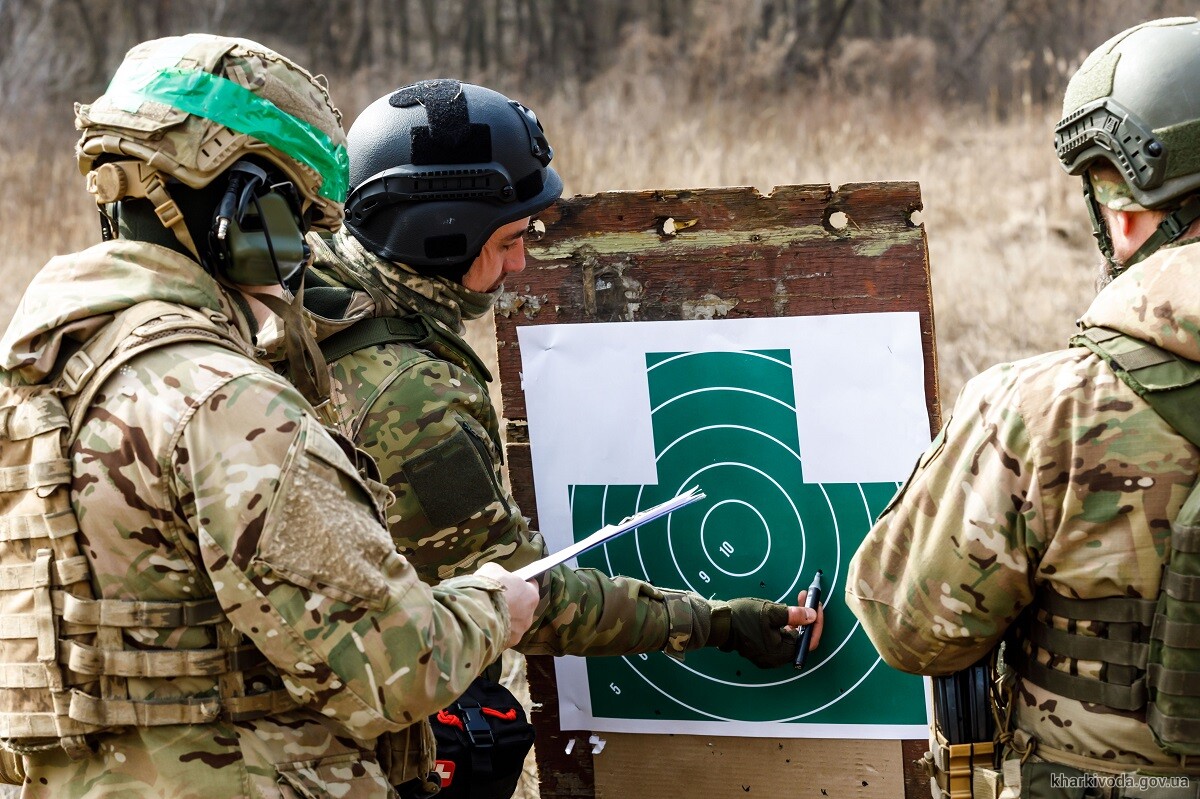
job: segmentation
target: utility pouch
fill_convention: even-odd
[[[430,777],[437,778],[433,770],[436,746],[431,728],[426,718],[402,730],[383,734],[377,739],[376,756],[390,785],[400,787],[411,780],[415,783],[429,783]],[[433,778],[432,783],[423,787],[422,792],[430,795],[437,791],[437,780]],[[402,795],[411,796],[419,795],[415,790],[406,792],[402,790]]]
[[[1094,775],[1069,766],[1042,761],[1044,762],[1026,762],[1021,768],[1021,799],[1105,799],[1108,795],[1096,783]]]
[[[534,730],[519,702],[506,687],[482,675],[475,679],[467,690],[455,703],[429,718],[437,745],[436,773],[440,779],[441,789],[436,795],[441,799],[509,799],[515,791],[523,770],[524,760],[534,741]]]
[[[931,751],[925,755],[925,767],[931,779],[931,794],[938,799],[986,799],[993,791],[985,787],[986,779],[979,783],[980,789],[976,790],[976,773],[982,777],[985,770],[994,773],[994,721],[991,698],[993,658],[990,653],[974,665],[953,674],[933,678],[934,726],[931,737]]]
[[[994,755],[994,745],[991,741],[977,743],[949,744],[939,728],[934,728],[930,751],[925,754],[925,768],[931,779],[931,795],[939,799],[989,799],[995,795],[994,790],[979,790],[980,783],[976,776],[977,772],[992,771]]]

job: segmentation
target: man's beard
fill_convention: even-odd
[[[1097,294],[1113,281],[1115,277],[1115,271],[1120,267],[1101,254],[1097,264],[1097,268],[1095,280],[1095,285]]]

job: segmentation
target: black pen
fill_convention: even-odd
[[[803,626],[798,639],[794,665],[795,670],[799,671],[803,669],[810,643],[813,629],[816,623],[815,617],[813,623]],[[808,590],[805,607],[815,610],[819,607],[822,592],[822,586],[821,581],[822,571],[818,569]]]

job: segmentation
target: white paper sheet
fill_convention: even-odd
[[[658,484],[647,361],[647,353],[752,353],[786,350],[790,360],[799,455],[803,455],[803,483],[828,484],[900,483],[930,440],[925,399],[919,318],[915,312],[777,318],[530,326],[518,328],[540,529],[552,552],[573,544],[570,486],[653,486]],[[588,671],[582,658],[564,657],[556,662],[563,729],[788,737],[920,738],[925,723],[875,724],[868,717],[845,724],[804,723],[809,712],[771,716],[769,721],[739,719],[693,707],[662,685],[651,685],[668,706],[680,706],[709,719],[629,719],[593,713]],[[835,563],[809,564],[796,582],[806,586],[817,564],[831,578],[829,606],[839,603],[848,556],[837,555]],[[842,606],[844,630],[827,628],[820,652],[832,657],[854,636],[866,638]],[[822,671],[819,664],[798,675],[780,672],[779,679],[802,691],[826,678],[805,675]],[[724,681],[682,664],[679,676],[712,687]],[[640,672],[633,656],[625,691],[653,679]],[[733,545],[699,536],[697,546],[705,548],[710,561],[724,553],[706,548]],[[877,669],[891,671],[879,660],[864,663],[856,686]],[[748,512],[726,498],[724,512]],[[870,521],[851,533],[861,539]],[[914,679],[916,702],[921,703],[919,682]],[[847,546],[844,529],[836,546]],[[753,699],[755,686],[742,686]],[[835,695],[817,711],[838,701]]]

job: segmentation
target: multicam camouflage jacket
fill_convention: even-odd
[[[498,420],[474,353],[461,340],[451,345],[443,341],[426,350],[405,342],[373,346],[350,354],[331,363],[333,403],[344,432],[377,461],[383,480],[397,497],[388,512],[388,524],[397,546],[431,585],[494,560],[510,570],[535,560],[546,552],[543,538],[531,530],[501,478],[503,458]],[[541,597],[533,625],[516,649],[528,654],[616,655],[657,650],[680,653],[705,645],[709,629],[709,605],[697,595],[661,590],[642,581],[562,566],[548,572],[541,578]],[[461,332],[463,319],[478,317],[489,309],[493,296],[473,292],[450,280],[419,276],[404,266],[380,260],[344,231],[327,240],[311,235],[318,279],[357,290],[340,322],[317,322],[325,331],[344,326],[347,319],[420,313],[454,334]]]
[[[249,691],[281,684],[300,707],[259,718],[192,725],[127,727],[99,735],[94,756],[72,761],[61,750],[27,755],[24,796],[270,797],[333,796],[344,798],[393,796],[375,751],[377,736],[402,728],[451,701],[501,650],[510,626],[498,583],[468,575],[430,590],[394,549],[376,502],[345,453],[293,388],[251,357],[202,342],[171,344],[137,356],[101,387],[72,449],[72,494],[96,597],[117,600],[181,601],[216,597],[235,640],[214,641],[213,626],[125,630],[125,650],[183,650],[248,645],[266,657],[241,670]],[[53,368],[59,353],[96,330],[113,313],[148,299],[221,312],[244,339],[247,325],[219,286],[192,261],[157,245],[116,241],[50,261],[29,289],[0,347],[3,364],[33,382]],[[130,677],[124,680],[130,699],[213,696],[212,677]]]
[[[1155,598],[1170,542],[1170,525],[1200,471],[1200,455],[1087,348],[1078,347],[994,367],[969,382],[957,400],[950,419],[854,557],[847,580],[847,601],[887,662],[904,671],[932,675],[951,673],[976,662],[993,648],[1043,588],[1074,599]],[[1200,360],[1200,243],[1163,250],[1120,276],[1099,294],[1079,324],[1112,328],[1192,360]],[[1039,740],[1040,751],[1053,760],[1052,750],[1110,762],[1113,770],[1179,765],[1156,746],[1141,711],[1119,711],[1058,696],[1025,680],[1018,680],[1013,699],[1015,728]],[[1099,662],[1076,661],[1081,676],[1099,676]],[[1066,621],[1052,617],[1049,622],[1062,630]],[[1068,670],[1071,663],[1055,662],[1051,667]]]

